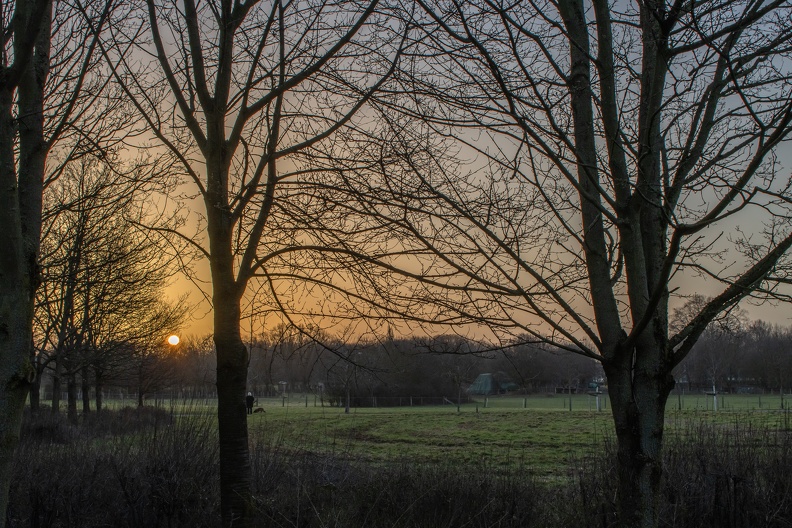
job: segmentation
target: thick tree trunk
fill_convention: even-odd
[[[5,527],[13,454],[18,444],[24,406],[35,371],[31,361],[33,309],[35,292],[40,279],[38,265],[43,181],[47,147],[43,139],[43,93],[49,71],[49,31],[52,3],[48,1],[28,2],[16,0],[13,15],[13,65],[5,61],[0,67],[0,227],[0,347],[0,528]],[[18,112],[14,111],[14,91],[18,87],[16,103]],[[10,41],[4,43],[7,52]],[[5,59],[12,56],[4,52]]]
[[[247,419],[245,403],[247,376],[247,352],[240,334],[240,308],[238,296],[233,293],[233,288],[226,290],[215,285],[214,308],[214,338],[217,354],[217,376],[222,522],[225,527],[249,526],[252,502],[251,487],[252,478],[249,456]]]
[[[207,226],[210,250],[210,263],[213,291],[214,338],[217,360],[218,425],[219,433],[221,513],[223,527],[250,527],[252,503],[252,477],[249,455],[247,420],[245,401],[247,379],[248,353],[241,337],[241,298],[248,279],[235,277],[235,266],[233,236],[234,225],[228,205],[228,162],[222,160],[220,149],[207,155],[207,193],[204,198],[207,212]],[[219,138],[223,137],[222,119],[216,119],[208,135],[210,145],[223,145]]]
[[[29,353],[32,335],[30,321],[32,321],[32,304],[27,285],[7,278],[16,274],[15,265],[7,258],[2,258],[0,265],[0,319],[2,326],[0,330],[0,383],[2,387],[0,394],[0,525],[4,527],[7,508],[14,450],[18,444],[24,406],[35,371],[29,361]],[[6,208],[0,203],[0,211]]]
[[[14,451],[18,444],[24,406],[35,371],[30,361],[32,337],[33,296],[34,289],[35,261],[31,257],[30,249],[24,238],[20,218],[20,205],[18,201],[14,151],[12,102],[13,98],[10,90],[0,89],[0,227],[0,306],[0,527],[4,526],[7,507]]]
[[[5,303],[11,297],[4,290],[0,294],[0,320],[9,326],[0,332],[0,382],[2,386],[0,393],[0,527],[5,526],[5,520],[8,503],[8,494],[10,486],[14,452],[18,443],[24,407],[33,373],[28,357],[31,336],[25,323],[28,312],[24,296],[19,299],[20,303]],[[5,274],[3,269],[0,274]]]
[[[652,373],[641,372],[632,368],[632,354],[621,365],[609,364],[604,365],[609,387],[612,414],[614,418],[617,441],[618,513],[620,525],[626,528],[657,528],[659,521],[659,500],[662,490],[662,448],[666,402],[674,383],[670,374],[659,369]]]

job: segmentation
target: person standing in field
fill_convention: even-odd
[[[253,406],[255,401],[255,399],[252,393],[253,392],[248,392],[245,401],[247,412],[247,414],[252,414],[253,410]]]

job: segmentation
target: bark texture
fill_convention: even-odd
[[[14,61],[10,66],[0,65],[0,227],[0,351],[0,527],[5,525],[13,455],[18,442],[24,405],[35,374],[35,368],[31,362],[33,309],[34,295],[39,282],[38,255],[40,234],[43,172],[47,153],[43,137],[43,93],[49,67],[49,27],[52,5],[48,2],[17,0],[12,22]],[[20,115],[15,123],[14,113]],[[18,140],[18,152],[14,147]]]
[[[675,384],[669,372],[660,371],[653,373],[633,371],[629,361],[605,363],[605,370],[610,389],[611,410],[613,415],[617,440],[618,496],[617,504],[621,525],[627,527],[657,527],[659,516],[658,505],[662,482],[662,452],[665,408],[668,395]],[[624,359],[631,359],[632,354],[624,354]]]
[[[247,352],[239,333],[239,302],[235,299],[224,299],[215,294],[215,342],[218,362],[217,370],[218,409],[222,517],[224,526],[248,526],[252,506],[251,469],[249,455],[247,421],[245,402],[247,378]]]
[[[249,526],[252,505],[251,470],[249,455],[247,420],[245,401],[247,382],[248,356],[241,337],[241,313],[240,304],[245,285],[238,285],[234,275],[233,256],[231,244],[233,233],[227,207],[217,205],[227,203],[227,194],[222,184],[226,170],[221,166],[209,171],[208,226],[210,237],[210,264],[212,276],[214,317],[214,339],[217,357],[217,377],[222,521],[224,526]]]

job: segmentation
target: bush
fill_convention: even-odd
[[[788,424],[790,415],[784,415],[787,424],[775,430],[751,425],[749,420],[735,420],[733,424],[715,425],[701,422],[678,424],[666,438],[664,450],[664,491],[661,500],[661,526],[680,528],[706,527],[719,528],[789,528],[792,524],[792,480],[788,477],[792,471],[792,435]],[[616,447],[612,441],[607,441],[602,455],[586,460],[577,474],[579,489],[576,509],[590,520],[576,526],[606,527],[615,525],[616,470],[615,465]]]
[[[449,466],[412,465],[406,460],[379,469],[356,462],[342,462],[332,459],[304,455],[296,459],[282,475],[280,486],[258,503],[259,525],[278,527],[294,526],[309,527],[348,527],[352,526],[389,527],[507,527],[550,526],[542,516],[541,504],[554,498],[553,490],[537,484],[528,472],[516,469],[506,472],[489,469],[460,468]]]
[[[341,453],[318,455],[309,450],[288,453],[275,445],[261,443],[250,446],[254,479],[255,527],[321,527],[480,528],[555,527],[606,528],[615,525],[615,445],[607,440],[600,454],[571,462],[567,473],[550,482],[535,479],[527,467],[501,468],[486,466],[417,465],[406,459],[378,467]],[[8,527],[211,527],[219,523],[216,421],[212,416],[196,414],[174,419],[168,412],[123,410],[78,429],[56,421],[25,424],[25,436],[16,458],[8,521]],[[667,440],[665,453],[666,477],[662,503],[662,526],[681,528],[717,527],[732,528],[792,526],[792,482],[789,478],[792,455],[789,423],[775,431],[737,424],[728,427],[702,424],[678,425]],[[121,423],[129,427],[130,435],[117,435]]]
[[[206,416],[186,417],[177,421],[166,411],[145,408],[103,412],[101,418],[87,422],[80,428],[68,425],[56,417],[30,419],[23,429],[23,437],[15,459],[14,476],[7,519],[7,526],[56,527],[98,527],[211,526],[219,508],[217,501],[217,453],[214,422]]]

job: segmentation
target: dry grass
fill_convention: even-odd
[[[615,488],[612,447],[606,428],[608,413],[580,413],[495,411],[477,416],[425,410],[407,415],[387,413],[328,414],[269,410],[264,417],[251,417],[256,525],[264,527],[473,527],[582,527],[601,528],[613,525]],[[216,419],[203,408],[173,410],[119,410],[75,428],[59,420],[29,419],[17,458],[8,527],[209,527],[218,525]],[[788,413],[759,422],[733,415],[704,420],[697,414],[678,415],[671,420],[666,452],[667,482],[662,498],[664,526],[683,528],[706,526],[732,528],[792,526],[792,440]],[[573,437],[591,446],[570,447]],[[467,450],[493,456],[461,456]],[[550,457],[552,461],[536,463],[536,457]],[[383,449],[377,453],[368,453],[378,445]]]

